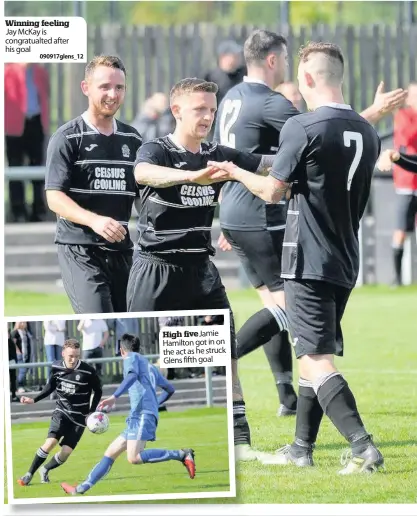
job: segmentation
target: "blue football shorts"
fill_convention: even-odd
[[[128,417],[126,421],[127,425],[125,429],[121,435],[124,439],[128,440],[143,441],[156,441],[156,430],[158,422],[157,418],[151,414],[141,414],[137,417]]]

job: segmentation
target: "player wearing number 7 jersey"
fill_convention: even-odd
[[[67,494],[84,494],[109,472],[114,462],[123,452],[127,450],[127,460],[132,464],[154,463],[175,460],[181,462],[187,470],[190,478],[194,478],[195,470],[194,451],[190,449],[170,450],[153,448],[145,451],[147,441],[155,441],[158,422],[158,407],[169,399],[175,391],[174,387],[168,382],[156,367],[151,364],[144,356],[140,355],[140,342],[138,337],[130,334],[124,334],[120,341],[120,349],[123,360],[124,380],[112,396],[102,401],[98,406],[98,410],[112,409],[116,399],[128,390],[131,408],[127,421],[127,426],[123,433],[112,442],[109,446],[100,462],[93,468],[85,481],[75,487],[64,482],[60,485]],[[162,393],[158,396],[156,392],[157,387],[162,388]]]
[[[297,407],[295,441],[272,455],[265,454],[261,460],[265,463],[313,466],[312,453],[324,412],[351,446],[350,458],[340,473],[345,474],[374,471],[383,465],[383,458],[366,429],[358,412],[355,399],[347,383],[335,366],[334,355],[343,356],[341,320],[359,271],[359,249],[358,236],[359,224],[369,197],[373,170],[380,151],[380,140],[372,126],[344,102],[342,91],[344,60],[340,49],[331,43],[311,43],[301,50],[298,72],[299,88],[311,112],[294,116],[285,123],[281,132],[279,148],[269,176],[261,178],[227,163],[222,164],[208,163],[224,169],[214,174],[213,178],[225,177],[242,182],[251,192],[268,202],[278,202],[292,184],[283,248],[282,270],[289,327],[298,361],[300,377],[300,389]]]

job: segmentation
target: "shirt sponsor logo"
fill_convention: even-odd
[[[62,382],[61,385],[61,391],[62,391],[67,394],[75,394],[75,386],[76,385],[65,382]]]
[[[117,167],[95,167],[95,175],[96,179],[94,180],[93,185],[94,190],[107,190],[126,191],[126,186],[127,186],[125,178],[126,176],[125,169]]]
[[[215,191],[212,186],[204,186],[186,185],[182,185],[180,191],[182,204],[188,206],[209,206],[213,203],[215,195]]]

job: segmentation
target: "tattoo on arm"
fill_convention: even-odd
[[[269,169],[271,168],[274,161],[275,156],[273,155],[262,155],[262,157],[256,173],[262,175],[266,175],[269,173]]]
[[[167,188],[187,181],[187,172],[161,166],[154,165],[150,165],[150,168],[142,166],[135,168],[135,179],[138,184],[150,186],[157,188]]]

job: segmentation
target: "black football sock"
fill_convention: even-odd
[[[402,262],[404,250],[401,246],[401,248],[393,248],[393,256],[394,264],[395,276],[395,280],[398,285],[401,285],[402,281]]]
[[[245,403],[242,399],[242,401],[233,401],[233,411],[234,433],[234,445],[240,445],[244,444],[251,445],[250,429],[246,418],[245,409]]]
[[[284,310],[278,306],[273,307],[264,308],[253,315],[246,321],[237,334],[236,338],[237,342],[237,351],[238,359],[253,351],[259,347],[265,344],[282,331],[288,331],[288,321]]]
[[[370,437],[366,430],[359,414],[354,396],[345,379],[338,373],[333,373],[324,378],[320,385],[315,386],[319,402],[325,414],[330,418],[332,422],[338,430],[352,446],[352,450],[360,452],[367,447],[370,441]]]
[[[290,343],[287,332],[282,332],[271,339],[263,348],[273,374],[281,404],[290,409],[295,410],[297,402],[297,397],[292,382],[293,377],[292,372],[292,352]]]
[[[65,460],[63,460],[59,457],[59,453],[56,453],[52,459],[44,466],[46,470],[50,471],[51,470],[56,468],[64,464]]]
[[[319,402],[316,394],[311,383],[301,378],[299,380],[299,387],[297,407],[295,440],[292,447],[296,455],[305,453],[305,448],[310,448],[315,444],[319,430],[323,415],[323,410]]]
[[[48,453],[46,452],[41,448],[39,448],[36,453],[32,463],[28,471],[32,476],[45,461],[48,456]]]

